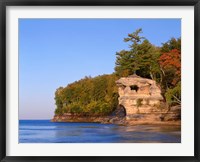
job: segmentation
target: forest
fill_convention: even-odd
[[[163,44],[159,47],[154,45],[146,38],[142,36],[142,29],[138,29],[132,33],[128,34],[127,38],[124,38],[124,42],[127,42],[129,46],[129,50],[122,50],[116,53],[116,59],[114,71],[112,74],[106,75],[101,75],[94,77],[86,77],[67,85],[66,87],[60,87],[56,90],[55,95],[55,102],[56,106],[55,115],[61,115],[67,113],[78,115],[91,116],[104,116],[109,115],[117,108],[118,102],[118,89],[116,85],[115,81],[122,77],[126,77],[133,74],[137,74],[139,76],[155,80],[157,84],[161,87],[162,94],[168,106],[181,105],[181,38],[172,38]]]

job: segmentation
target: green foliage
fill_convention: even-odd
[[[170,40],[165,43],[162,44],[161,51],[163,53],[169,52],[174,49],[176,49],[180,51],[181,51],[181,38],[175,39],[177,38],[171,38]]]
[[[165,94],[165,97],[167,102],[170,106],[174,105],[181,104],[181,82],[179,82],[176,86],[176,87],[169,89],[168,88]]]
[[[115,71],[118,76],[122,77],[131,75],[135,73],[140,76],[143,77],[154,79],[159,81],[161,73],[158,61],[157,61],[160,56],[160,48],[156,47],[149,42],[148,40],[143,37],[138,36],[142,31],[142,29],[139,29],[135,32],[131,34],[128,34],[128,38],[124,38],[125,42],[131,42],[130,49],[129,51],[125,50],[116,53]]]
[[[55,112],[53,112],[57,115],[62,115],[63,113],[62,109],[60,108],[56,108]]]
[[[85,78],[68,85],[67,87],[63,88],[59,88],[55,93],[55,99],[57,108],[55,112],[55,114],[69,113],[79,115],[89,115],[87,116],[94,115],[100,116],[109,114],[117,107],[118,101],[118,90],[116,86],[115,82],[117,79],[116,75],[112,74],[110,75],[106,75],[98,76],[93,78],[89,77],[85,77]]]

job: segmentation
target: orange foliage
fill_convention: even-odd
[[[174,69],[176,71],[175,74],[176,77],[173,79],[172,84],[175,85],[181,77],[181,52],[179,50],[175,49],[174,49],[167,53],[164,53],[160,56],[159,61],[160,66],[165,70],[170,69]]]

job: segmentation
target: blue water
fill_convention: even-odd
[[[156,126],[152,125],[128,126],[120,126],[112,124],[88,123],[55,123],[48,120],[19,120],[19,143],[181,143],[181,138],[180,127],[174,126]]]

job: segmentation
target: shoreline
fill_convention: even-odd
[[[65,117],[59,116],[57,116],[52,119],[51,118],[51,122],[74,123],[93,123],[110,124],[114,124],[128,126],[145,125],[152,125],[169,126],[181,126],[181,120],[171,121],[165,121],[147,120],[143,119],[139,120],[129,119],[124,118],[108,117],[109,116],[103,117],[91,117],[69,116]]]
[[[168,126],[181,126],[181,121],[157,121],[153,122],[143,121],[131,121],[129,122],[128,120],[128,125],[133,125],[131,126],[138,125],[153,125]]]

